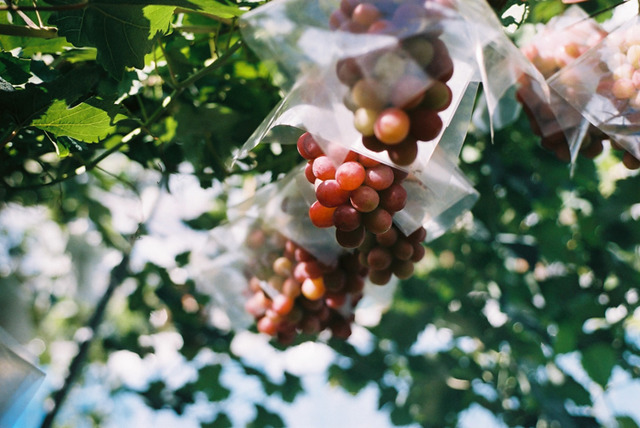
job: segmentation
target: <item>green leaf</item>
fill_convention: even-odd
[[[212,402],[217,402],[226,399],[230,394],[230,390],[220,384],[220,374],[223,368],[219,365],[210,365],[202,367],[199,371],[199,375],[198,379],[195,383],[196,388],[200,391],[204,392]]]
[[[97,48],[97,61],[117,79],[121,79],[126,67],[144,68],[144,56],[151,51],[157,36],[168,31],[175,7],[139,4],[114,1],[92,1],[86,8],[78,10],[61,11],[51,16],[50,23],[57,26],[60,35],[66,37],[69,42],[78,47],[88,46]]]
[[[616,355],[609,345],[602,343],[597,343],[592,345],[582,352],[582,365],[592,380],[605,388],[616,363]]]
[[[621,428],[638,428],[639,426],[632,417],[628,416],[620,416],[615,418],[618,423],[618,427]]]
[[[67,108],[67,103],[61,100],[55,100],[42,116],[32,122],[31,125],[57,136],[65,136],[89,143],[94,143],[99,141],[114,131],[116,122],[127,117],[114,111],[115,106],[111,105],[111,111],[109,112],[101,108],[92,105],[95,99],[91,99],[85,102],[71,108]]]
[[[175,2],[181,7],[216,16],[222,18],[230,18],[237,17],[243,14],[245,12],[236,6],[227,5],[210,0],[189,0],[184,2]],[[190,3],[192,5],[186,5]]]
[[[202,428],[225,428],[233,426],[232,422],[226,413],[219,413],[216,417],[212,422],[204,423],[200,424]]]
[[[27,82],[31,75],[29,72],[30,62],[14,57],[10,52],[0,52],[0,76],[13,84],[17,85],[22,84]]]

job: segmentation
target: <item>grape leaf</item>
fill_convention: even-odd
[[[48,109],[37,119],[32,121],[32,125],[40,129],[51,133],[56,136],[65,136],[89,143],[94,143],[99,141],[114,131],[114,123],[127,117],[119,112],[114,111],[114,106],[110,104],[112,112],[110,112],[91,104],[98,104],[95,99],[90,99],[85,102],[68,109],[66,102],[59,100],[54,101]]]
[[[237,7],[238,6],[227,5],[210,0],[189,0],[185,2],[176,1],[176,5],[185,8],[217,16],[223,18],[230,18],[237,17],[243,14],[244,11]]]
[[[591,379],[603,387],[605,387],[611,375],[614,366],[616,362],[616,356],[611,347],[603,343],[596,343],[583,351],[582,360],[582,364]]]
[[[144,56],[151,51],[156,37],[168,31],[175,7],[118,2],[98,1],[90,1],[86,8],[78,10],[61,11],[53,15],[49,22],[58,27],[58,32],[74,45],[78,47],[88,46],[97,48],[97,60],[111,75],[120,80],[126,67],[144,68]]]
[[[11,54],[7,52],[0,52],[0,76],[1,76],[8,81],[16,85],[26,83],[31,75],[29,71],[30,62],[15,57]]]

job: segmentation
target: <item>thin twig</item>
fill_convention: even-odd
[[[89,0],[77,3],[60,5],[44,6],[40,6],[14,5],[10,3],[4,6],[0,6],[0,11],[61,11],[76,10],[84,8],[89,5]]]
[[[72,386],[79,375],[87,357],[90,346],[93,342],[98,328],[102,322],[108,304],[117,287],[122,283],[127,276],[130,256],[128,251],[123,252],[122,260],[111,272],[109,284],[105,292],[99,301],[93,314],[88,324],[91,333],[90,337],[80,343],[78,352],[73,359],[70,365],[68,374],[63,385],[53,396],[54,407],[46,414],[40,428],[50,428],[56,416],[65,401]]]
[[[11,36],[26,37],[31,37],[47,39],[58,38],[58,33],[56,27],[51,27],[35,28],[27,25],[27,26],[7,24],[0,24],[0,34]]]

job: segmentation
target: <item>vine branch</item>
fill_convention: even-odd
[[[61,11],[76,10],[84,8],[89,5],[89,0],[77,3],[58,5],[45,6],[31,5],[33,6],[25,5],[15,5],[10,2],[3,6],[0,6],[0,11],[33,11],[37,12],[48,11]]]

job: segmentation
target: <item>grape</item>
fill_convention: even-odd
[[[359,155],[358,160],[365,168],[370,168],[376,166],[380,164],[377,160],[370,158],[364,155]]]
[[[434,50],[434,58],[438,58],[428,65],[426,69],[430,76],[442,82],[447,82],[452,77],[454,69],[453,62],[448,52],[446,45],[440,39],[433,39],[432,43]]]
[[[406,179],[408,175],[408,172],[393,168],[394,178],[394,182],[399,183]]]
[[[321,204],[326,207],[336,207],[343,204],[349,200],[350,192],[342,189],[336,180],[326,180],[321,182],[316,189],[316,197],[318,201]]]
[[[398,239],[396,243],[393,246],[391,250],[396,258],[400,260],[405,261],[410,260],[413,255],[414,251],[414,247],[412,243],[408,240],[403,238],[404,239]]]
[[[312,170],[315,177],[321,180],[327,180],[335,178],[336,167],[333,162],[328,156],[323,155],[314,159],[313,162]]]
[[[356,293],[360,292],[364,289],[365,285],[365,281],[363,276],[351,275],[347,278],[347,282],[345,288],[345,292],[352,293]]]
[[[318,300],[322,298],[325,292],[324,280],[321,276],[316,278],[306,278],[303,282],[301,287],[302,295],[310,300]]]
[[[305,172],[304,170],[305,177],[311,184],[315,184],[316,178],[313,172],[313,161],[309,161],[305,166]]]
[[[276,321],[270,317],[264,316],[258,320],[257,327],[258,331],[267,335],[274,336],[277,332],[278,325]]]
[[[406,140],[399,144],[392,146],[388,149],[388,154],[391,161],[400,166],[407,166],[411,164],[417,158],[418,154],[418,146],[416,137],[409,136]]]
[[[302,319],[300,323],[300,328],[304,334],[313,334],[318,333],[321,329],[321,325],[320,320],[315,315],[309,314]]]
[[[326,289],[334,293],[341,291],[345,288],[347,281],[346,273],[340,269],[336,269],[332,271],[327,273],[323,276]]]
[[[375,5],[368,3],[361,3],[355,7],[352,14],[352,18],[354,22],[360,25],[368,27],[373,23],[380,18],[381,14],[377,7]]]
[[[388,166],[383,164],[379,164],[370,168],[367,168],[365,172],[365,177],[364,184],[376,190],[383,190],[389,187],[393,183],[394,179],[394,173],[392,168]]]
[[[278,275],[285,277],[290,275],[292,271],[292,261],[287,258],[283,256],[276,259],[273,263],[273,271]]]
[[[346,296],[345,294],[335,293],[337,294],[331,293],[332,294],[327,293],[325,297],[325,302],[328,307],[334,309],[339,309],[345,304],[346,300]]]
[[[392,273],[388,268],[384,270],[372,270],[369,275],[369,279],[371,283],[378,285],[384,285],[388,283],[391,279]]]
[[[408,279],[413,275],[414,271],[414,263],[410,260],[397,260],[392,263],[391,269],[393,274],[400,279]]]
[[[394,30],[393,23],[387,20],[379,20],[370,25],[367,32],[373,34],[385,34],[390,33]]]
[[[358,211],[363,213],[367,213],[372,211],[378,207],[380,199],[379,195],[377,191],[371,187],[365,185],[358,188],[351,193],[350,200],[352,206]]]
[[[333,215],[336,207],[327,207],[321,204],[319,201],[315,201],[311,206],[309,210],[309,216],[313,224],[317,227],[321,228],[325,228],[333,226]]]
[[[349,86],[354,85],[357,81],[363,77],[362,71],[360,67],[355,58],[347,58],[339,61],[336,67],[337,75],[341,82]]]
[[[322,155],[323,153],[321,148],[310,133],[306,132],[297,140],[297,147],[299,152],[302,157],[308,160],[312,160]]]
[[[418,243],[414,245],[414,253],[412,257],[411,256],[411,261],[415,262],[419,262],[424,256],[426,252],[425,247]]]
[[[290,297],[295,299],[301,292],[300,288],[300,284],[293,278],[290,277],[285,279],[282,288],[282,294]]]
[[[381,245],[385,247],[390,247],[394,245],[398,239],[398,233],[396,228],[390,228],[389,230],[383,233],[375,235],[376,241]],[[412,251],[413,253],[413,248]]]
[[[408,136],[410,127],[410,120],[408,115],[402,110],[398,108],[389,108],[382,111],[379,115],[374,126],[374,131],[375,135],[382,143],[391,145],[400,143]]]
[[[301,247],[297,247],[294,251],[294,257],[295,261],[300,262],[306,262],[315,261],[316,259],[313,255]]]
[[[452,101],[453,95],[450,87],[445,83],[436,80],[427,90],[420,105],[421,108],[437,111],[442,111],[448,108]]]
[[[403,186],[398,183],[394,183],[387,189],[383,190],[380,194],[380,206],[390,212],[396,212],[401,210],[405,207],[407,199],[407,193]]]
[[[380,246],[375,246],[370,251],[367,256],[367,264],[371,269],[376,270],[383,270],[389,267],[393,261],[393,257],[391,253],[387,248]]]
[[[436,111],[421,108],[411,112],[409,115],[411,123],[410,126],[410,133],[419,140],[424,141],[430,141],[437,137],[440,133],[444,124]]]
[[[391,103],[396,107],[404,109],[410,109],[416,107],[422,102],[426,88],[426,84],[425,79],[410,75],[408,76],[403,76],[394,86],[391,93]]]
[[[352,231],[344,231],[337,229],[336,232],[336,240],[342,247],[347,248],[356,248],[360,246],[364,240],[365,236],[365,230],[363,226],[359,226],[359,227]]]
[[[340,5],[340,10],[342,10],[345,15],[350,16],[355,8],[360,2],[360,0],[341,0]]]
[[[415,242],[419,243],[425,240],[426,238],[427,233],[425,228],[421,227],[415,231],[408,236],[408,239],[412,242],[417,243]]]
[[[361,186],[365,179],[365,168],[360,163],[352,161],[348,161],[339,166],[336,171],[335,176],[336,180],[339,184],[341,189],[348,191],[354,190]]]
[[[354,207],[349,204],[344,204],[337,207],[334,213],[333,219],[335,227],[339,230],[346,232],[353,231],[359,227],[361,223],[361,214]]]
[[[379,111],[362,107],[356,110],[354,114],[354,126],[358,132],[359,132],[364,136],[374,136],[374,128],[375,122],[378,116],[378,112]]]
[[[612,88],[611,93],[618,99],[627,99],[632,97],[636,92],[635,86],[631,80],[626,78],[622,78],[615,81]]]
[[[289,296],[282,294],[278,294],[273,300],[272,305],[272,309],[279,315],[287,315],[292,309],[294,305],[294,300]]]
[[[329,328],[331,328],[332,336],[338,338],[342,339],[346,339],[351,336],[352,331],[349,322],[343,318],[339,317],[341,318],[336,318]]]
[[[374,136],[363,136],[362,138],[362,142],[365,147],[370,150],[374,152],[381,152],[387,149],[387,146],[381,142]]]
[[[430,64],[434,57],[434,49],[432,44],[425,38],[421,36],[417,36],[403,40],[402,46],[421,67],[424,68]]]
[[[390,213],[384,209],[379,207],[372,211],[363,215],[363,223],[367,230],[375,234],[383,233],[390,229],[392,225],[392,217]]]
[[[377,111],[381,110],[387,103],[387,99],[386,90],[380,82],[370,78],[362,78],[353,86],[351,95],[354,102],[361,107]]]

